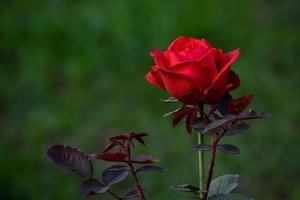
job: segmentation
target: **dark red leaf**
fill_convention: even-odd
[[[142,167],[138,169],[137,168],[137,172],[154,171],[162,172],[167,171],[167,169],[162,167],[156,166],[144,166]]]
[[[250,104],[253,99],[254,96],[252,95],[247,95],[240,97],[240,98],[228,101],[228,113],[237,115],[242,112],[245,108],[247,108],[249,104]]]
[[[190,108],[188,107],[184,107],[182,108],[173,114],[172,123],[174,128],[189,112],[190,112]]]
[[[238,115],[236,119],[239,120],[257,119],[260,118],[272,116],[270,114],[263,112],[259,112],[249,109],[251,110],[245,110]]]
[[[232,101],[232,97],[228,91],[226,94],[225,92],[225,94],[219,103],[218,102],[217,108],[219,111],[223,116],[227,114],[228,112],[228,103],[231,99]]]
[[[135,139],[140,143],[144,145],[145,145],[145,143],[143,139],[143,137],[148,136],[148,134],[146,133],[141,133],[131,132],[130,138]]]
[[[225,153],[231,154],[234,155],[240,154],[240,152],[239,148],[233,145],[227,144],[219,144],[218,146],[217,144],[217,149]]]
[[[141,163],[145,164],[150,163],[159,162],[159,159],[156,158],[152,156],[140,155],[137,156],[131,159],[131,162],[134,163]]]
[[[143,145],[146,145],[145,142],[143,138],[135,138],[137,141]]]
[[[105,153],[109,151],[115,146],[118,145],[116,143],[112,142],[111,142],[107,144],[104,148],[102,152]]]
[[[198,110],[194,108],[195,109],[190,109],[190,111],[187,116],[186,121],[186,129],[189,134],[193,133],[192,132],[194,122],[195,123],[197,116]]]
[[[84,180],[81,184],[80,191],[80,193],[86,197],[97,194],[103,193],[107,191],[109,187],[110,186],[104,185],[106,184],[101,183],[95,179],[91,178],[91,179]]]
[[[103,178],[103,182],[107,185],[109,186],[113,184],[115,184],[125,179],[127,176],[130,170],[128,166],[116,165],[114,165],[104,170],[104,172],[102,174]]]
[[[88,156],[79,150],[79,149],[71,147],[72,146],[63,145],[57,144],[59,145],[53,145],[47,148],[47,155],[57,164],[64,168],[75,172],[81,176],[91,177],[93,173],[93,166],[91,161]]]
[[[225,118],[223,119],[217,120],[212,122],[205,126],[205,127],[202,133],[206,133],[215,129],[225,127],[229,124],[227,123],[229,123],[235,119],[229,118]]]
[[[126,162],[127,154],[123,153],[101,153],[103,154],[98,154],[96,158],[102,160],[114,162]]]
[[[210,120],[203,120],[200,118],[196,118],[195,122],[192,126],[198,133],[205,134],[210,134],[208,133],[203,133],[204,129],[207,124],[213,122],[209,119]]]
[[[242,133],[250,128],[250,125],[246,124],[242,122],[238,123],[230,127],[229,130],[228,129],[224,135],[226,136],[230,136],[235,135],[241,133]]]
[[[145,145],[145,143],[143,139],[141,138],[146,136],[149,134],[145,133],[129,132],[130,133],[126,133],[112,137],[109,140],[113,142],[113,143],[117,143],[121,144],[122,142],[126,140],[127,141],[132,141],[132,139],[135,139],[142,144]]]
[[[111,137],[112,138],[109,138],[110,141],[119,140],[128,140],[129,136],[128,138],[128,133],[124,133],[124,134],[119,135]]]

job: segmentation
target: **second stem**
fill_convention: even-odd
[[[199,191],[200,189],[199,196],[200,194],[200,199],[204,199],[205,182],[205,176],[204,159],[204,152],[202,151],[198,151],[198,155],[199,169]],[[198,134],[198,144],[203,144],[204,142],[204,138],[203,134],[199,133]]]

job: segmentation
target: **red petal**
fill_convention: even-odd
[[[157,66],[161,67],[165,67],[166,65],[165,59],[164,57],[164,53],[160,50],[156,48],[151,52],[151,55],[154,59],[154,61],[156,65]]]
[[[157,72],[157,68],[156,67],[152,67],[150,72],[145,76],[147,77],[145,77],[147,81],[156,86],[160,88],[165,90],[165,87],[163,82],[162,81],[162,80]]]
[[[162,79],[167,91],[173,96],[179,100],[185,95],[189,93],[195,89],[195,84],[191,78],[185,75],[180,74],[170,71],[161,69],[158,72],[160,75]]]
[[[191,37],[181,36],[177,38],[169,45],[168,50],[169,51],[176,51],[184,49],[184,45],[189,44],[189,43],[194,44],[200,47],[200,46],[206,49],[212,48],[211,47],[211,46],[208,41],[207,41],[204,39],[196,39]]]
[[[211,68],[217,72],[216,59],[216,51],[218,50],[214,49],[210,49],[207,53],[198,60],[196,61],[198,62],[205,65],[206,66],[210,67]]]
[[[189,38],[184,36],[181,36],[177,38],[169,45],[170,46],[166,49],[169,51],[174,51],[182,49],[182,48],[186,42],[187,42]]]
[[[170,65],[175,65],[184,62],[193,61],[197,60],[203,56],[211,47],[209,43],[206,40],[202,39],[197,39],[189,37],[185,37],[181,36],[173,41],[170,46],[169,46],[167,51],[169,59]]]
[[[167,54],[169,58],[170,66],[174,65],[179,64],[186,61],[186,59],[184,59],[180,58],[177,54],[171,51],[167,51]]]
[[[219,73],[216,77],[214,81],[213,85],[223,85],[227,83],[230,68],[233,63],[234,62],[236,61],[240,54],[239,48],[235,50],[226,54],[228,61],[225,66],[222,67],[220,72]]]
[[[193,62],[187,62],[172,66],[169,70],[167,69],[163,69],[159,70],[162,71],[174,73],[182,75],[189,78],[189,79],[193,80],[194,84],[194,89],[199,88],[203,90],[209,87],[217,73],[216,70],[211,68],[204,64],[199,61],[200,62],[195,62],[191,61]]]
[[[240,113],[246,108],[247,108],[249,104],[250,104],[253,99],[254,96],[252,95],[246,95],[244,96],[243,96],[237,99],[229,101],[228,104],[228,111],[230,114],[234,114],[238,115]]]
[[[201,43],[207,48],[212,48],[211,44],[205,39],[201,38],[203,39],[200,39]]]

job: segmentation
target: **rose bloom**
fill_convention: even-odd
[[[209,104],[217,104],[227,91],[233,90],[239,87],[240,83],[239,77],[234,72],[230,70],[231,66],[239,56],[239,49],[237,49],[228,53],[223,53],[222,49],[212,47],[209,42],[204,39],[198,39],[181,36],[174,40],[169,46],[165,52],[155,48],[150,55],[154,58],[155,65],[151,67],[151,71],[146,75],[146,79],[152,84],[168,92],[180,101],[186,104],[196,104],[202,102]]]

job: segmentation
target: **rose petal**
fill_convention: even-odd
[[[167,50],[170,51],[176,51],[184,49],[184,45],[189,44],[191,43],[203,48],[207,49],[211,48],[211,46],[209,42],[207,40],[203,39],[197,39],[189,37],[181,36],[177,38],[169,45],[169,46]]]
[[[171,66],[174,65],[179,64],[186,61],[186,60],[181,59],[177,54],[171,51],[167,51],[167,56],[168,54],[170,64]]]
[[[217,50],[214,48],[212,49],[211,49],[204,55],[199,59],[196,61],[207,66],[211,68],[216,71],[217,71],[216,60],[216,55],[215,55]]]
[[[155,64],[160,67],[164,67],[166,66],[166,62],[164,57],[164,53],[160,50],[156,48],[151,52],[151,55],[154,59]]]
[[[167,53],[168,51],[170,65],[175,65],[184,62],[193,61],[197,60],[203,56],[211,47],[209,43],[206,40],[202,39],[201,40],[193,38],[180,36],[182,37],[180,37],[174,40],[168,48]]]
[[[156,67],[152,67],[150,72],[145,76],[146,80],[152,84],[164,90],[166,89],[162,80],[160,76],[157,71],[157,68]]]
[[[222,49],[217,48],[215,56],[216,56],[216,60],[217,66],[218,71],[222,71],[220,70],[225,66],[228,61],[227,62],[227,58],[224,53]]]
[[[189,38],[184,36],[181,36],[177,38],[169,45],[170,46],[166,49],[169,51],[176,51],[182,49],[185,43],[188,43],[186,42],[190,39]]]
[[[195,85],[195,84],[192,79],[188,77],[185,75],[179,74],[168,70],[160,69],[159,68],[158,72],[163,81],[164,85],[165,86],[167,91],[176,98],[180,100],[181,98],[182,97],[194,89]]]
[[[216,73],[216,71],[212,69],[197,62],[186,62],[173,66],[169,69],[161,68],[156,68],[165,86],[167,91],[181,101],[192,103],[196,100],[200,101],[203,100],[203,91],[211,86],[212,80]]]
[[[203,92],[206,88],[210,87],[212,82],[214,78],[217,74],[216,70],[211,68],[204,64],[200,62],[185,62],[187,63],[182,63],[177,65],[171,66],[173,67],[169,70],[178,74],[184,75],[188,77],[194,81],[195,85],[194,89],[195,88],[200,88]]]
[[[205,39],[200,39],[201,43],[204,45],[205,45],[206,48],[212,48],[211,44]]]
[[[233,51],[226,54],[226,55],[228,58],[229,59],[225,66],[224,66],[216,77],[214,81],[213,85],[224,85],[227,81],[230,68],[232,63],[236,61],[239,56],[240,52],[239,49],[237,49]]]

